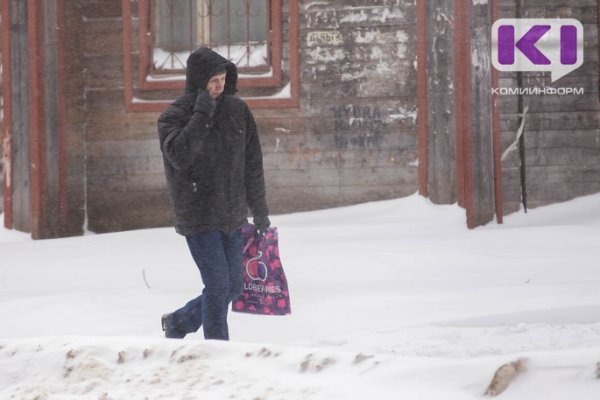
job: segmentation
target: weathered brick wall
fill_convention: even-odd
[[[262,137],[270,206],[276,213],[336,206],[408,195],[417,191],[417,177],[415,33],[415,10],[413,1],[372,1],[300,1],[301,106],[299,110],[256,111]]]
[[[523,106],[529,106],[524,129],[525,141],[526,189],[528,206],[533,207],[567,200],[580,196],[600,192],[600,105],[598,99],[598,4],[596,0],[579,0],[566,6],[564,1],[552,0],[539,1],[521,0],[521,14],[522,18],[575,18],[583,24],[585,34],[584,65],[554,83],[550,83],[550,74],[523,72],[523,87],[566,87],[584,89],[584,95],[541,95],[523,96]],[[521,199],[519,154],[516,150],[503,161],[503,189],[505,213],[518,209]],[[506,149],[514,140],[518,127],[518,100],[516,96],[500,96],[501,113],[502,148]],[[514,18],[516,14],[515,1],[501,0],[500,5],[501,17]],[[501,73],[500,87],[518,88],[516,73]]]

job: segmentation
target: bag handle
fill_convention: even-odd
[[[253,230],[251,234],[250,234],[245,246],[244,245],[243,253],[245,253],[252,244],[256,241],[256,237],[258,236],[258,231],[255,226],[253,226]]]

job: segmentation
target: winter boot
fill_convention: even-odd
[[[187,333],[183,333],[172,327],[172,323],[173,315],[172,313],[168,313],[163,315],[161,319],[162,330],[165,332],[165,338],[175,338],[180,339],[185,337]]]

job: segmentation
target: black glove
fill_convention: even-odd
[[[195,101],[194,112],[199,112],[211,117],[213,113],[216,106],[216,102],[210,95],[206,90],[200,90]]]
[[[254,224],[257,228],[258,232],[261,236],[264,235],[264,234],[266,230],[270,225],[271,224],[269,219],[267,215],[262,217],[255,217],[253,218]]]

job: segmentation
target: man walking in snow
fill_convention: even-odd
[[[260,232],[270,225],[266,200],[261,148],[253,115],[245,103],[235,95],[238,74],[236,66],[208,48],[200,48],[191,53],[187,61],[185,93],[161,114],[158,120],[158,131],[171,203],[174,211],[176,231],[185,237],[192,256],[199,269],[204,287],[202,294],[179,309],[162,317],[162,328],[168,338],[182,338],[203,326],[204,338],[209,339],[229,340],[227,315],[230,302],[240,294],[243,285],[242,264],[242,226],[247,223],[248,206]]]

